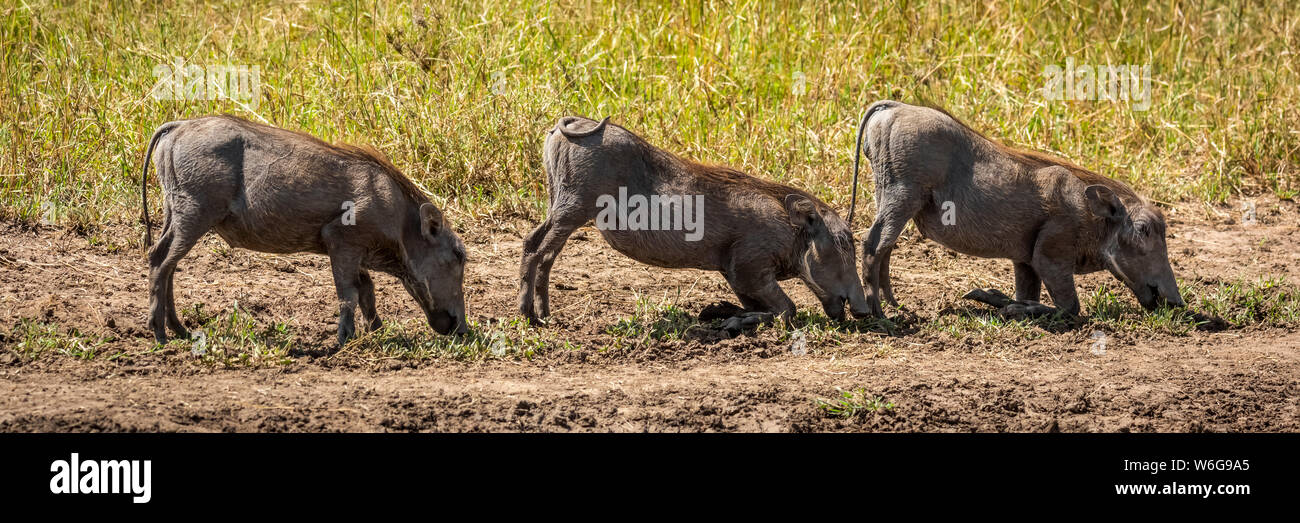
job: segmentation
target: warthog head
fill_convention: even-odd
[[[464,245],[444,218],[442,213],[432,203],[423,203],[419,208],[420,229],[418,235],[409,234],[403,246],[407,275],[402,281],[408,291],[417,301],[423,310],[430,326],[440,334],[463,334],[469,331],[465,315],[464,296],[462,287],[464,266],[466,261]]]
[[[847,302],[854,316],[860,318],[870,316],[870,310],[857,271],[856,255],[851,231],[845,222],[833,212],[822,214],[813,201],[801,195],[791,194],[784,200],[792,225],[799,229],[800,249],[796,262],[802,279],[820,300],[827,315],[834,320],[844,320],[844,307]]]
[[[1142,202],[1131,209],[1125,206],[1112,190],[1102,185],[1091,185],[1086,188],[1085,193],[1090,211],[1106,222],[1099,245],[1101,260],[1107,269],[1130,289],[1144,308],[1151,310],[1161,305],[1184,306],[1168,257],[1165,238],[1166,226],[1162,213],[1152,204]]]

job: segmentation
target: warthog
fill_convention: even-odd
[[[865,127],[867,155],[874,172],[877,215],[863,246],[863,279],[870,288],[869,305],[874,314],[881,315],[881,296],[896,306],[888,276],[889,257],[905,224],[913,219],[922,235],[958,252],[979,257],[1010,259],[1014,264],[1016,300],[1041,315],[1056,311],[1037,303],[1044,284],[1058,309],[1073,316],[1080,312],[1073,275],[1107,269],[1135,294],[1142,307],[1153,309],[1162,304],[1183,305],[1168,257],[1165,239],[1166,225],[1162,212],[1124,184],[1044,154],[1010,148],[990,140],[942,110],[882,100],[868,107],[859,129],[859,148]]]
[[[846,301],[855,315],[868,314],[864,292],[856,273],[853,236],[847,225],[831,208],[805,191],[762,180],[726,167],[699,164],[661,150],[620,126],[576,117],[563,117],[549,133],[542,152],[549,194],[548,218],[526,238],[522,260],[519,305],[521,313],[534,323],[549,315],[549,277],[552,266],[571,232],[594,218],[603,238],[618,251],[645,264],[667,268],[690,268],[720,271],[748,313],[771,313],[788,322],[793,319],[796,307],[777,282],[798,276],[816,294],[829,317],[843,319]]]
[[[251,122],[232,116],[214,116],[162,124],[151,137],[142,169],[142,195],[146,247],[152,235],[147,206],[147,176],[150,160],[155,160],[164,193],[164,220],[160,237],[149,251],[150,325],[159,344],[166,342],[166,326],[182,338],[189,335],[176,314],[172,283],[176,265],[205,233],[212,229],[231,246],[272,253],[310,252],[328,255],[340,304],[338,335],[340,346],[355,334],[354,311],[359,304],[368,329],[382,325],[375,308],[374,286],[368,271],[375,270],[396,276],[422,308],[431,327],[441,334],[467,331],[462,285],[465,253],[463,244],[435,205],[379,152],[371,148],[329,144],[309,135]]]

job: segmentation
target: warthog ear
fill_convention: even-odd
[[[419,211],[421,222],[421,229],[422,233],[431,237],[436,235],[439,230],[444,226],[444,217],[441,211],[431,203],[424,203],[420,206]]]
[[[822,218],[816,207],[815,203],[808,198],[798,194],[791,194],[786,196],[784,203],[792,225],[804,229],[821,224]]]
[[[1088,203],[1089,209],[1095,216],[1108,220],[1117,221],[1121,220],[1125,214],[1126,208],[1112,190],[1105,186],[1101,185],[1090,185],[1085,190],[1085,195]]]

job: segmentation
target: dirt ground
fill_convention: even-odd
[[[918,327],[896,335],[855,333],[836,343],[811,343],[806,354],[796,354],[774,329],[729,340],[657,342],[600,350],[613,339],[603,330],[634,310],[637,292],[654,300],[668,298],[694,313],[716,300],[733,300],[720,275],[691,270],[667,271],[642,265],[614,252],[588,227],[567,245],[552,275],[554,323],[541,332],[583,345],[582,350],[549,349],[528,360],[360,360],[331,357],[337,311],[326,258],[314,256],[277,256],[230,249],[211,234],[182,263],[175,284],[178,307],[228,308],[235,300],[261,322],[288,322],[299,335],[292,363],[253,369],[203,366],[186,352],[154,351],[146,328],[145,259],[138,246],[112,246],[139,233],[125,226],[88,233],[11,224],[0,227],[0,420],[2,431],[1146,431],[1300,431],[1300,332],[1286,328],[1236,327],[1181,336],[1124,331],[1110,333],[1106,351],[1091,350],[1093,329],[959,334]],[[1242,226],[1238,208],[1184,204],[1170,214],[1170,254],[1180,279],[1213,282],[1275,274],[1300,283],[1300,231],[1294,202],[1260,203],[1258,225]],[[893,262],[896,295],[923,323],[976,306],[959,298],[974,287],[1012,288],[1010,263],[956,255],[908,230]],[[521,239],[529,224],[481,222],[463,231],[471,259],[465,282],[471,318],[480,322],[514,316]],[[11,349],[19,319],[33,319],[112,338],[99,353],[125,352],[129,357],[82,360],[58,354],[25,359]],[[895,405],[893,409],[842,419],[817,408],[813,400],[860,388]],[[416,306],[391,277],[377,277],[381,315],[388,321],[419,320]],[[821,309],[801,283],[783,283],[801,308]],[[1080,277],[1081,296],[1101,283],[1118,284],[1108,273]]]

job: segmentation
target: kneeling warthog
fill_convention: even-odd
[[[777,283],[798,276],[816,294],[829,317],[842,320],[846,302],[856,316],[868,314],[864,292],[856,273],[853,237],[847,225],[830,207],[804,191],[756,178],[726,167],[702,165],[661,150],[620,126],[576,117],[564,117],[549,133],[542,152],[549,196],[548,218],[524,242],[519,299],[520,312],[532,322],[549,315],[549,273],[569,234],[592,219],[605,240],[618,251],[645,264],[667,268],[690,268],[720,271],[748,313],[775,314],[788,323],[794,317],[795,305]]]
[[[328,255],[340,304],[338,335],[340,346],[355,334],[354,311],[359,304],[368,329],[382,325],[375,308],[374,287],[368,269],[396,276],[423,310],[431,327],[441,334],[467,332],[462,285],[465,253],[463,244],[435,205],[380,153],[370,148],[328,144],[311,136],[225,115],[164,123],[151,138],[142,169],[143,220],[146,226],[146,246],[152,236],[146,200],[149,161],[154,160],[164,192],[164,219],[160,237],[149,251],[150,325],[159,343],[166,343],[166,326],[182,338],[189,335],[176,314],[172,283],[177,264],[204,234],[213,229],[231,246],[272,253],[309,252]]]
[[[863,246],[863,278],[870,288],[869,303],[873,314],[881,315],[880,296],[896,306],[888,278],[889,257],[905,224],[913,219],[922,235],[956,251],[978,257],[1010,259],[1014,264],[1016,300],[1047,314],[1054,311],[1037,303],[1044,284],[1059,310],[1076,316],[1080,311],[1073,275],[1107,269],[1135,294],[1142,307],[1153,309],[1162,304],[1183,305],[1168,258],[1165,239],[1166,225],[1161,211],[1124,184],[1044,154],[1010,148],[990,140],[941,110],[882,100],[869,107],[859,130],[859,141],[865,126],[867,155],[874,172],[877,215]]]

